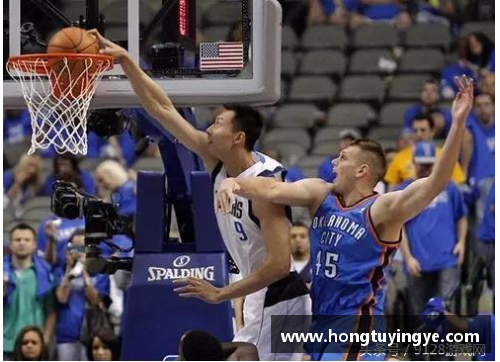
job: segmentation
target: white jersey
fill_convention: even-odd
[[[285,316],[289,315],[302,316],[297,318],[283,318],[278,324],[277,331],[283,330],[307,333],[310,320],[308,316],[311,312],[310,300],[308,290],[291,263],[291,273],[287,276],[260,290],[245,297],[243,310],[244,318],[244,327],[237,332],[233,340],[239,342],[248,342],[256,345],[261,360],[282,360],[286,361],[295,360],[301,360],[301,345],[296,349],[276,354],[276,350],[285,351],[277,343],[275,351],[272,351],[271,340],[272,342],[271,319],[272,315]],[[240,271],[241,278],[245,278],[261,265],[266,257],[266,250],[258,218],[252,213],[252,201],[235,195],[235,201],[229,214],[225,215],[215,212],[220,232],[227,248],[234,262]],[[254,164],[236,177],[240,178],[262,176],[275,178],[283,182],[285,169],[279,162],[258,152],[253,152]],[[214,185],[214,193],[217,193],[221,183],[228,175],[221,162],[213,171],[212,178]],[[291,210],[287,206],[287,215],[291,217]]]
[[[231,212],[225,215],[219,213],[215,209],[218,226],[225,245],[239,270],[243,278],[247,277],[250,273],[263,263],[266,256],[266,251],[262,234],[258,218],[253,214],[252,207],[252,201],[236,195]],[[237,178],[254,177],[259,176],[274,177],[281,181],[284,170],[283,166],[275,160],[267,156],[257,152],[253,152],[254,164],[237,176]],[[229,176],[221,162],[214,170],[212,178],[214,185],[214,194],[215,196],[222,181]]]

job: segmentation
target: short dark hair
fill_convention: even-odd
[[[104,344],[111,350],[112,356],[112,361],[116,361],[120,359],[121,349],[121,342],[120,338],[116,336],[112,330],[108,328],[101,328],[92,334],[90,338],[86,342],[87,357],[91,361],[93,361],[93,341],[97,336],[101,341]]]
[[[422,86],[422,90],[424,86],[428,84],[434,85],[438,87],[439,90],[441,86],[439,81],[437,79],[433,78],[429,78],[425,80]]]
[[[387,166],[386,159],[384,151],[382,147],[377,141],[370,139],[359,139],[352,142],[350,146],[354,146],[359,148],[368,155],[369,159],[370,168],[372,172],[376,178],[376,184],[384,178],[386,172]]]
[[[33,234],[36,239],[36,234],[37,236],[35,229],[28,224],[23,222],[21,222],[13,227],[10,231],[9,235],[9,239],[11,239],[14,232],[14,231],[19,230],[30,230]]]
[[[216,337],[207,332],[200,330],[192,330],[185,333],[182,339],[180,353],[183,360],[190,361],[219,361],[224,360],[224,355],[222,345]]]
[[[412,122],[412,126],[415,121],[427,121],[429,125],[431,130],[434,129],[435,125],[435,123],[433,117],[431,113],[418,113],[414,118]]]
[[[295,221],[294,223],[293,221],[292,227],[302,227],[308,229],[308,227],[304,222],[300,221]]]
[[[485,92],[481,93],[475,96],[475,100],[476,99],[479,97],[484,96],[488,97],[493,104],[495,103],[494,97],[491,94],[487,93],[483,93]]]
[[[48,361],[48,350],[44,340],[43,332],[40,327],[33,325],[28,325],[22,329],[18,334],[14,343],[13,356],[13,361],[24,361],[26,360],[22,353],[22,342],[25,334],[29,332],[35,332],[39,336],[42,346],[40,355],[38,360],[43,361]]]
[[[233,120],[233,125],[237,131],[245,132],[245,147],[248,151],[252,151],[262,131],[263,126],[263,122],[261,114],[258,111],[251,107],[242,105],[223,105],[224,109],[235,113]]]

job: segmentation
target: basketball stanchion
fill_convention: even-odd
[[[27,154],[32,154],[38,149],[46,149],[53,146],[56,152],[61,153],[69,152],[76,155],[85,155],[87,151],[87,135],[86,124],[87,112],[97,86],[105,72],[113,68],[114,58],[106,55],[92,54],[52,53],[48,54],[33,54],[10,57],[7,63],[7,70],[13,79],[20,84],[24,98],[30,113],[33,132],[31,140],[31,146]],[[75,64],[79,65],[76,72]]]

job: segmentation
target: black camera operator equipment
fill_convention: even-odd
[[[62,181],[56,181],[53,185],[51,200],[51,211],[58,216],[69,219],[81,218],[85,218],[85,230],[86,264],[87,270],[92,274],[104,273],[111,274],[118,269],[131,270],[132,264],[132,258],[113,258],[105,259],[100,256],[101,252],[98,246],[102,241],[115,250],[123,252],[128,252],[132,250],[133,246],[127,249],[122,248],[110,241],[114,235],[124,234],[134,240],[134,235],[132,225],[132,219],[130,216],[119,214],[113,204],[102,201],[93,196],[84,193],[76,189],[72,184]]]

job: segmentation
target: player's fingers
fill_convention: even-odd
[[[461,78],[457,76],[454,79],[455,83],[458,87],[459,88],[459,92],[458,92],[457,96],[464,90],[463,85],[461,81]]]
[[[187,284],[189,283],[189,279],[187,278],[179,278],[181,279],[176,279],[171,282],[174,284]]]
[[[186,298],[198,298],[200,297],[200,293],[193,292],[189,292],[187,293],[183,293],[179,294],[179,297]]]
[[[187,286],[177,287],[179,288],[174,288],[174,292],[179,293],[192,292],[196,291],[196,288],[194,286],[190,285],[185,285]]]

